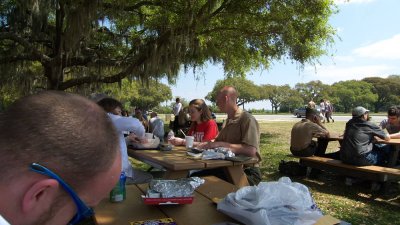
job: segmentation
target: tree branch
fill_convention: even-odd
[[[5,64],[12,63],[20,61],[37,61],[37,58],[30,55],[20,54],[22,55],[15,56],[11,56],[1,57],[0,60],[0,64]]]
[[[63,82],[59,85],[59,90],[64,90],[71,87],[81,85],[87,83],[99,82],[102,83],[113,83],[117,82],[121,80],[128,75],[132,73],[133,69],[138,66],[143,64],[147,58],[143,56],[137,59],[137,60],[122,71],[114,75],[105,77],[100,77],[93,75],[94,76],[89,76],[73,79]]]
[[[91,63],[98,65],[105,66],[122,66],[126,64],[126,62],[131,61],[130,59],[121,60],[113,59],[95,59],[91,57],[70,57],[68,60],[67,67],[82,66],[87,66]]]
[[[268,30],[264,32],[247,29],[240,28],[234,27],[215,27],[213,28],[204,30],[198,34],[206,34],[223,31],[239,31],[247,35],[256,36],[264,36],[272,34],[270,33],[272,32],[268,32]]]
[[[131,11],[135,11],[140,8],[144,6],[160,6],[162,5],[161,1],[144,1],[137,3],[131,6],[125,6],[121,9],[118,4],[117,7],[115,4],[105,3],[102,4],[104,8],[110,9],[109,8],[117,9],[129,12]]]
[[[37,50],[34,46],[32,46],[29,42],[22,38],[17,35],[12,34],[14,33],[5,32],[1,32],[0,35],[0,40],[5,39],[12,40],[16,42],[25,48],[26,52],[31,54],[31,59],[34,59],[43,63],[49,63],[51,60],[51,58],[44,54],[43,54]]]

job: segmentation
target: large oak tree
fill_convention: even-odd
[[[242,77],[230,77],[223,80],[218,80],[214,86],[212,91],[207,94],[206,99],[214,103],[216,103],[217,94],[223,87],[228,86],[234,86],[238,93],[237,104],[239,106],[243,106],[244,109],[244,103],[254,102],[260,100],[262,100],[260,94],[261,91],[259,86],[258,86],[251,81],[246,79]]]
[[[173,83],[181,68],[197,70],[209,62],[222,64],[227,76],[243,75],[252,68],[268,68],[273,60],[287,60],[297,62],[301,65],[305,63],[315,63],[318,57],[326,53],[327,47],[333,42],[334,30],[328,23],[328,18],[337,10],[332,0],[251,0],[247,1],[227,0],[46,0],[2,0],[0,6],[0,91],[6,92],[16,87],[26,93],[39,88],[46,89],[71,90],[90,87],[99,83],[111,83],[120,82],[123,78],[147,80],[166,78]]]
[[[374,105],[374,111],[376,112],[383,111],[383,110],[388,108],[393,105],[398,105],[400,101],[400,76],[396,75],[392,75],[387,78],[373,77],[363,78],[365,79],[361,80],[371,84],[373,87],[372,91],[378,96],[378,98]]]

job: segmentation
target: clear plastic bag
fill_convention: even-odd
[[[218,210],[243,223],[249,225],[272,225],[285,224],[301,225],[314,224],[322,215],[321,211],[317,208],[308,189],[305,185],[291,181],[289,177],[282,177],[276,182],[262,182],[257,186],[249,186],[241,188],[235,193],[228,194],[222,201],[218,203]]]

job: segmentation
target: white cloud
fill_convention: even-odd
[[[363,47],[353,50],[353,53],[358,56],[362,57],[371,58],[390,59],[395,60],[400,59],[400,34],[397,34],[391,38],[384,40],[379,41]]]
[[[333,59],[335,62],[353,62],[355,61],[354,57],[350,56],[334,56]]]
[[[369,3],[374,1],[376,0],[334,0],[334,1],[337,5],[344,4],[352,4],[350,3],[358,4]]]
[[[343,33],[344,29],[343,27],[336,27],[337,34]]]
[[[333,65],[325,66],[307,67],[304,72],[305,76],[309,76],[310,80],[320,80],[326,84],[331,84],[335,82],[347,80],[360,80],[366,77],[378,76],[379,77],[386,77],[391,74],[394,74],[399,70],[391,66],[385,65],[380,65],[356,66],[341,67]]]

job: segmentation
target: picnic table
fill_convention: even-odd
[[[375,141],[376,139],[376,143],[392,145],[394,146],[394,151],[390,156],[388,163],[388,167],[395,167],[399,156],[400,146],[400,139],[391,139],[387,141],[383,139],[377,138],[376,136]]]
[[[342,161],[328,158],[315,156],[305,157],[300,157],[300,163],[305,166],[329,171],[345,175],[349,177],[355,177],[369,180],[378,182],[382,182],[383,186],[383,192],[387,191],[388,182],[392,181],[396,181],[400,180],[400,169],[396,165],[400,148],[400,139],[392,139],[387,141],[379,138],[375,137],[375,143],[394,145],[395,148],[390,157],[387,167],[378,166],[374,165],[368,166],[357,166],[344,163]],[[343,136],[333,136],[327,140],[330,141],[338,141],[340,142],[343,138]],[[376,188],[373,184],[370,189],[375,190]]]
[[[335,133],[331,133],[330,132],[329,137],[325,138],[329,141],[337,141],[341,142],[343,140],[343,136],[344,135]]]
[[[128,225],[132,222],[139,221],[152,220],[166,218],[172,218],[176,224],[185,225],[196,225],[213,224],[227,222],[238,224],[240,223],[224,214],[217,211],[216,204],[212,201],[215,199],[223,199],[228,193],[237,191],[237,187],[214,176],[209,177],[204,177],[205,183],[196,189],[194,193],[194,200],[192,204],[176,205],[145,205],[141,197],[148,188],[148,184],[134,185],[130,185],[126,186],[127,195],[127,199],[119,203],[111,203],[108,198],[103,199],[95,209],[95,216],[96,224],[101,225]]]
[[[174,146],[171,151],[147,150],[135,150],[128,147],[128,155],[131,157],[148,164],[156,168],[165,169],[166,171],[163,178],[168,179],[175,179],[187,177],[190,170],[198,170],[220,168],[224,170],[227,177],[231,183],[238,187],[248,186],[247,177],[243,170],[243,165],[253,165],[259,161],[256,158],[252,158],[245,161],[239,162],[224,160],[207,160],[195,159],[187,155],[185,146]]]
[[[400,148],[400,139],[391,139],[387,141],[383,139],[376,137],[375,138],[375,143],[393,145],[394,147],[394,151],[390,156],[387,166],[390,167],[395,167],[399,156]],[[329,141],[339,141],[340,144],[343,140],[343,135],[335,134],[329,134],[331,135],[327,138],[325,138]]]

